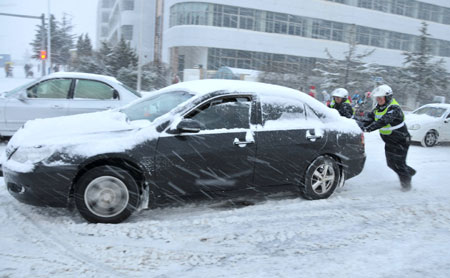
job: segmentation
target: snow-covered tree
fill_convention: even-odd
[[[69,21],[64,17],[61,23],[57,21],[53,14],[50,17],[51,45],[51,51],[49,54],[51,55],[52,65],[58,64],[59,65],[67,65],[70,60],[70,55],[69,51],[73,46],[73,35],[70,33],[73,27]],[[33,49],[33,53],[32,58],[40,60],[40,50],[47,50],[47,36],[48,20],[43,25],[41,24],[36,26],[37,28],[35,38],[30,44]]]
[[[84,38],[81,34],[78,38],[76,46],[77,50],[77,56],[79,57],[84,56],[88,56],[86,57],[92,56],[92,46],[91,41],[87,33],[86,35],[85,33]]]
[[[344,59],[342,60],[335,58],[328,49],[324,49],[328,58],[325,62],[319,61],[316,68],[313,70],[321,79],[321,88],[330,91],[338,87],[344,87],[350,92],[355,90],[364,91],[371,89],[373,85],[372,77],[381,75],[383,71],[379,65],[375,64],[368,64],[363,61],[363,59],[371,55],[376,50],[374,49],[360,53],[358,52],[356,38],[353,31],[348,35],[348,50],[344,52]]]
[[[136,70],[138,58],[135,50],[131,48],[129,43],[126,43],[122,37],[121,40],[113,47],[108,63],[110,67],[110,71],[113,76],[116,76],[119,72],[119,70],[123,68],[127,68],[131,70]]]
[[[428,32],[428,24],[423,21],[420,30],[420,35],[416,44],[415,51],[409,52],[407,51],[403,53],[405,57],[403,75],[401,80],[405,83],[406,88],[411,97],[416,98],[419,103],[422,104],[431,101],[433,96],[439,93],[445,93],[448,87],[449,74],[444,67],[444,63],[443,59],[436,61],[432,55],[430,45],[430,40],[431,36]]]

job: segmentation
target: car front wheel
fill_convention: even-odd
[[[428,132],[427,132],[423,139],[421,143],[423,147],[431,147],[435,145],[437,143],[438,139],[438,135],[434,131],[430,131]]]
[[[138,187],[133,177],[126,171],[120,168],[112,166],[102,166],[91,169],[82,176],[78,182],[75,191],[75,203],[77,208],[80,213],[87,221],[95,223],[120,223],[129,217],[135,210],[138,205],[139,199],[139,192]]]
[[[335,160],[328,156],[320,156],[313,161],[308,168],[306,172],[305,181],[302,188],[303,197],[310,200],[323,199],[327,198],[332,195],[336,188],[340,180],[340,174],[339,167]]]

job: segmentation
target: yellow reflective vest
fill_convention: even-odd
[[[380,134],[384,135],[388,135],[392,134],[392,131],[400,128],[404,126],[405,124],[404,119],[404,115],[403,117],[403,121],[399,124],[395,126],[392,126],[389,124],[379,129]],[[375,110],[375,121],[377,121],[383,117],[387,112],[388,108],[393,105],[395,105],[400,106],[398,102],[394,99],[393,98],[389,105],[382,111]]]

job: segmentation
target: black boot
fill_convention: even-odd
[[[404,192],[410,191],[412,187],[411,184],[411,176],[407,177],[400,177],[401,186],[401,190]]]

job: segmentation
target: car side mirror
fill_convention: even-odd
[[[113,99],[117,100],[115,99],[117,99],[118,101],[119,97],[120,99],[118,91],[114,90],[113,93]]]
[[[198,121],[190,119],[184,119],[177,125],[176,129],[178,132],[179,133],[199,133],[202,128],[202,124]]]
[[[448,118],[444,120],[444,123],[449,123],[449,119]]]
[[[26,91],[23,91],[19,92],[19,93],[17,97],[18,100],[23,102],[26,101],[27,97]]]

